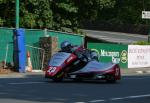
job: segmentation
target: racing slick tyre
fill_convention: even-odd
[[[63,81],[63,77],[58,77],[60,78],[55,77],[51,79],[54,81],[52,82],[62,82]]]
[[[55,82],[62,82],[64,78],[63,73],[61,72],[59,73],[54,77],[51,79]]]
[[[106,78],[106,82],[109,83],[115,83],[116,81],[115,76],[111,74],[108,74],[104,77]]]

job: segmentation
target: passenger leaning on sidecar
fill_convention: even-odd
[[[92,51],[88,49],[84,48],[80,46],[72,45],[69,41],[65,41],[61,43],[61,52],[74,53],[76,56],[77,54],[77,57],[84,60],[84,61],[97,60],[98,60],[98,54],[94,51]]]

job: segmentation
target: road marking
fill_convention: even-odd
[[[111,98],[113,99],[109,99],[112,100],[121,100],[123,98]]]
[[[140,95],[130,96],[118,98],[112,98],[109,100],[118,100],[129,99],[142,98],[146,97],[150,97],[150,94],[145,94],[147,95]]]
[[[94,100],[88,102],[92,103],[95,103],[109,101],[114,101],[128,99],[134,99],[139,98],[150,97],[150,94],[147,94],[143,95],[139,95],[129,96],[123,97],[111,98],[107,100],[103,100],[99,99],[100,100]]]
[[[19,83],[9,83],[7,84],[15,85],[19,85],[22,84],[20,85],[25,84],[36,84],[45,83],[43,82],[21,82]]]
[[[92,103],[101,102],[102,102],[106,101],[104,100],[93,100],[88,102]]]
[[[139,98],[146,97],[150,97],[150,94],[145,94],[147,95],[142,95],[132,96],[127,97],[129,98]]]

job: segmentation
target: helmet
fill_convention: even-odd
[[[72,45],[71,44],[69,41],[65,41],[61,43],[61,49],[64,51],[70,51]]]
[[[91,51],[91,58],[97,60],[97,62],[99,57],[97,52],[93,51]]]

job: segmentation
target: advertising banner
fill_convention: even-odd
[[[127,62],[128,58],[128,52],[127,48],[128,50],[128,45],[118,44],[101,43],[100,43],[88,43],[88,48],[92,50],[95,50],[99,55],[99,60],[102,62],[111,62],[119,64],[121,67],[122,68],[127,68],[128,60]]]
[[[128,68],[135,68],[146,67],[150,67],[150,46],[146,45],[148,46],[143,45],[145,46],[137,45],[129,45],[128,48]]]

